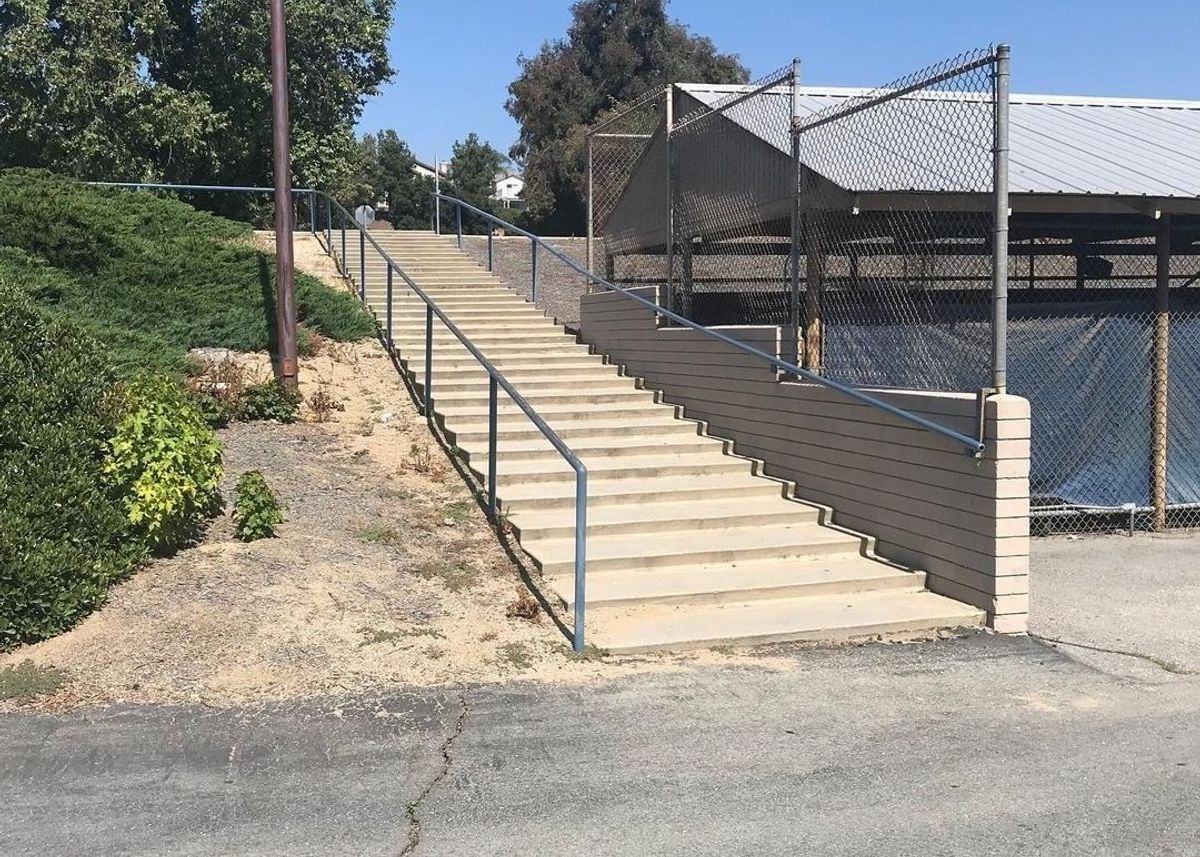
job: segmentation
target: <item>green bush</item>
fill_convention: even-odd
[[[243,541],[250,541],[274,536],[276,528],[284,520],[282,511],[277,499],[260,471],[252,470],[242,474],[235,488],[235,497],[233,513],[236,536]]]
[[[0,247],[0,282],[9,281],[29,290],[37,303],[88,328],[110,347],[118,371],[127,378],[146,368],[183,375],[189,348],[211,346],[247,351],[265,351],[272,343],[274,322],[274,257],[255,248],[249,227],[196,210],[179,201],[147,192],[92,188],[43,170],[0,170]],[[298,272],[296,279],[297,315],[308,328],[335,340],[358,340],[376,332],[376,322],[353,296]]]
[[[109,586],[129,572],[143,558],[144,549],[131,537],[121,498],[109,489],[103,470],[107,441],[115,431],[116,415],[110,399],[114,370],[100,344],[78,328],[47,317],[21,292],[0,285],[0,610],[0,649],[43,639],[67,629],[102,602]]]
[[[221,502],[218,487],[222,473],[220,445],[215,434],[177,381],[162,375],[142,375],[124,388],[116,432],[110,443],[110,456],[103,469],[108,481],[124,499],[127,518],[132,527],[156,553],[168,553],[195,537],[206,519],[219,510]]]
[[[272,380],[246,387],[238,406],[236,415],[239,420],[274,420],[281,423],[295,423],[302,397],[298,390],[285,387],[277,381]]]

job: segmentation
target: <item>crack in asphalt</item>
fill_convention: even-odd
[[[399,857],[407,857],[415,852],[421,841],[422,826],[418,813],[420,806],[438,784],[448,775],[452,762],[451,750],[455,742],[463,732],[469,712],[467,697],[465,691],[458,694],[459,711],[454,727],[443,741],[440,747],[442,762],[435,776],[428,782],[415,799],[406,804],[406,813],[408,820],[408,828],[407,841],[404,847],[399,853]]]
[[[1096,652],[1133,658],[1142,660],[1166,672],[1177,675],[1191,676],[1200,675],[1200,671],[1194,670],[1164,658],[1128,650],[1111,648],[1044,636],[1030,633],[1030,637],[1045,643],[1077,648]]]

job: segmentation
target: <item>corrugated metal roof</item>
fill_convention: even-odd
[[[1200,102],[1012,94],[1010,101],[1010,192],[1017,193],[1200,198]],[[990,187],[991,108],[983,94],[924,90],[809,132],[805,160],[814,169],[852,191],[982,191]],[[730,108],[726,116],[784,152],[791,152],[787,129],[775,119],[778,109],[764,109],[752,99]],[[865,89],[801,86],[798,107],[805,118],[873,92]],[[679,87],[709,107],[745,87],[683,84]],[[764,98],[790,98],[790,91],[782,87],[764,93]]]

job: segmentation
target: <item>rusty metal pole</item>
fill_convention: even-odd
[[[293,222],[291,186],[286,34],[283,0],[270,0],[270,45],[271,65],[274,175],[274,223],[276,243],[276,330],[280,381],[286,388],[298,387],[298,372],[294,283]]]
[[[1156,303],[1153,351],[1153,427],[1151,481],[1151,502],[1153,507],[1154,529],[1160,532],[1167,528],[1168,400],[1170,315],[1169,298],[1171,249],[1170,216],[1163,212],[1158,219],[1156,241]]]

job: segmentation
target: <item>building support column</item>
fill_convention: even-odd
[[[1160,532],[1167,528],[1168,406],[1170,309],[1169,298],[1171,249],[1170,216],[1164,213],[1159,216],[1156,238],[1156,298],[1153,351],[1153,427],[1150,495],[1153,508],[1154,530]]]
[[[820,374],[823,367],[823,298],[825,257],[820,225],[811,210],[804,215],[804,236],[806,271],[804,349],[803,368]]]

